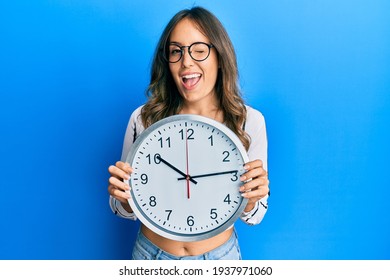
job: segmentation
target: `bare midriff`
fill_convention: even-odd
[[[193,256],[203,254],[208,252],[220,246],[226,242],[231,236],[233,231],[233,227],[232,227],[217,235],[208,239],[204,240],[191,242],[187,242],[177,241],[165,238],[152,231],[148,228],[142,224],[141,229],[142,233],[153,243],[158,247],[168,253],[177,256]]]

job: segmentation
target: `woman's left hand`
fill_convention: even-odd
[[[245,183],[240,187],[240,191],[243,197],[248,199],[247,207],[243,211],[247,212],[251,211],[254,207],[257,201],[266,196],[269,192],[269,185],[268,174],[266,170],[264,170],[262,160],[255,160],[250,162],[246,163],[244,167],[247,172],[240,177],[240,180]]]

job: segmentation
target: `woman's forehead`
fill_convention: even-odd
[[[209,39],[208,38],[204,33],[196,22],[190,19],[186,18],[178,22],[171,32],[169,39],[169,43],[175,43],[181,45],[186,45],[191,44],[195,42],[204,42],[209,43]]]

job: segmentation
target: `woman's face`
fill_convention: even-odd
[[[218,72],[218,60],[216,50],[211,47],[210,54],[206,60],[202,61],[196,61],[192,59],[188,52],[188,48],[184,48],[184,53],[179,61],[175,63],[169,63],[169,67],[174,80],[179,92],[187,105],[200,104],[216,104],[215,86]],[[172,44],[179,46],[189,46],[196,42],[203,42],[209,44],[211,43],[207,37],[201,32],[191,20],[187,19],[183,19],[176,25],[171,34],[169,42],[172,51]]]

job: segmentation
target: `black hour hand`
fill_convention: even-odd
[[[197,180],[196,182],[190,175],[186,175],[185,173],[181,171],[177,168],[165,160],[159,155],[157,153],[156,158],[156,159],[160,160],[163,163],[180,174],[183,176],[183,180],[186,180],[188,178],[192,183],[197,184]]]

